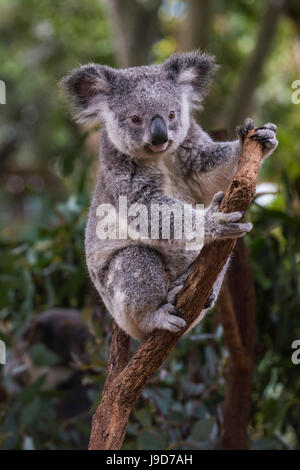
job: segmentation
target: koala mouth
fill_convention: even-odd
[[[164,143],[165,144],[155,145],[149,144],[147,147],[150,152],[157,153],[165,151],[169,146],[170,145],[170,141],[168,141]]]

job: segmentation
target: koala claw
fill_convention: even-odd
[[[218,218],[220,223],[226,224],[227,223],[231,222],[235,222],[239,221],[242,217],[244,213],[240,211],[236,211],[238,212],[226,213],[219,213],[219,217]]]
[[[239,125],[236,129],[237,134],[243,143],[246,136],[250,130],[254,129],[254,122],[252,119],[248,118],[247,118],[244,123],[244,125],[240,126]]]
[[[212,289],[204,305],[204,308],[207,309],[212,308],[216,300],[216,296],[217,297],[215,292],[214,289]]]
[[[244,236],[244,235],[252,230],[253,226],[251,223],[226,223],[221,231],[221,238],[239,238]]]
[[[220,206],[220,204],[224,196],[224,192],[220,191],[214,195],[211,203],[209,209],[210,210],[213,212],[218,211]]]
[[[220,202],[224,194],[220,192],[214,196],[211,204],[207,210],[205,217],[205,236],[208,241],[215,239],[238,238],[243,236],[252,229],[252,223],[242,223],[238,221],[243,217],[243,212],[239,211],[230,213],[223,213],[219,211]]]
[[[167,299],[168,303],[172,304],[174,305],[176,301],[177,294],[182,290],[184,284],[180,284],[180,285],[175,287],[169,291],[167,295]]]
[[[175,333],[179,332],[182,328],[186,326],[185,320],[180,316],[180,312],[175,306],[168,303],[161,307],[156,313],[156,318],[155,325],[157,329],[161,329],[170,331]]]
[[[267,123],[262,126],[257,129],[269,129],[276,133],[277,129],[277,126],[275,124],[271,123]]]

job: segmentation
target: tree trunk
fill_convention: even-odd
[[[161,4],[161,0],[148,0],[144,2],[133,0],[108,0],[107,4],[110,12],[114,28],[114,37],[116,42],[115,49],[118,62],[121,67],[128,67],[142,65],[150,62],[149,52],[154,42],[160,36],[160,27],[158,15],[158,11]]]
[[[254,282],[251,270],[247,251],[244,240],[240,239],[237,242],[226,282],[220,296],[219,309],[224,330],[225,340],[230,352],[230,356],[226,386],[223,429],[222,430],[222,448],[240,450],[248,448],[247,428],[250,417],[251,404],[252,379],[254,359],[255,333],[255,295]]]
[[[190,50],[199,48],[203,50],[208,50],[209,44],[213,12],[213,2],[205,0],[187,0],[187,13],[185,22],[183,27],[181,43],[184,50]]]
[[[231,99],[229,107],[226,113],[228,117],[227,127],[231,133],[237,125],[241,124],[251,111],[253,101],[254,93],[260,81],[263,69],[266,61],[271,51],[277,29],[277,27],[282,11],[283,2],[276,0],[269,0],[260,24],[255,46],[253,51],[244,67],[240,82],[237,89]]]

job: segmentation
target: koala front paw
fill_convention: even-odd
[[[242,126],[238,126],[236,129],[236,132],[242,144],[243,144],[244,141],[249,131],[254,129],[254,122],[252,119],[248,118],[247,118]]]
[[[219,192],[215,194],[209,207],[206,212],[204,220],[204,226],[205,240],[209,242],[216,239],[238,238],[244,236],[247,232],[251,231],[253,227],[251,223],[243,223],[237,222],[243,217],[243,212],[234,212],[226,214],[219,211],[220,204],[224,196],[224,192]]]
[[[167,303],[160,308],[155,314],[155,326],[157,329],[161,329],[170,331],[176,333],[186,326],[185,320],[180,316],[180,312],[173,304]]]
[[[263,156],[265,157],[271,153],[276,148],[278,144],[278,139],[277,141],[276,134],[277,128],[275,124],[271,123],[268,123],[256,129],[255,132],[250,138],[256,140],[262,145],[263,149]]]

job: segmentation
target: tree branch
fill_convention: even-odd
[[[113,322],[109,356],[107,370],[107,376],[105,382],[103,393],[105,393],[109,388],[114,379],[115,379],[124,368],[128,362],[129,355],[130,337],[118,326],[116,322]]]
[[[180,337],[186,330],[188,326],[178,334],[173,334],[167,331],[157,330],[146,338],[128,363],[104,390],[101,402],[93,417],[92,429],[89,448],[94,450],[99,449],[115,450],[120,449],[122,445],[131,408],[145,386],[163,362]],[[198,317],[215,282],[235,244],[235,240],[222,240],[213,242],[204,246],[194,264],[182,290],[178,295],[176,304],[189,326]],[[244,146],[237,173],[225,195],[221,204],[221,210],[226,213],[236,211],[246,211],[255,194],[256,181],[262,156],[261,145],[248,137],[255,131],[250,132],[245,141]]]
[[[225,287],[221,294],[219,304],[225,339],[230,351],[230,357],[227,376],[225,397],[224,418],[222,429],[221,445],[224,450],[232,449],[239,450],[248,449],[248,441],[247,430],[250,417],[251,405],[252,377],[253,373],[255,347],[255,293],[254,282],[247,251],[244,240],[239,239],[235,248]],[[243,353],[236,348],[232,347],[232,329],[237,329],[240,343]],[[226,296],[229,296],[232,311],[227,318]]]
[[[245,366],[247,361],[246,352],[242,342],[240,333],[234,310],[231,296],[226,280],[225,280],[222,288],[222,292],[220,296],[220,313],[221,321],[224,331],[224,337],[232,359],[241,369]]]

